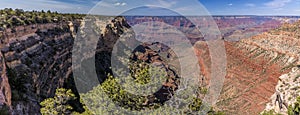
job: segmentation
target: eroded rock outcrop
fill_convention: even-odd
[[[0,76],[1,74],[0,83],[0,105],[1,107],[6,106],[11,110],[12,109],[11,94],[11,90],[8,79],[8,74],[7,72],[9,68],[7,68],[7,66],[6,62],[5,57],[1,51],[0,53],[0,58],[1,56],[0,60],[2,64],[0,67],[3,70],[0,70],[1,71]]]
[[[267,105],[265,109],[267,111],[274,110],[274,112],[287,115],[288,106],[291,105],[293,105],[296,101],[297,97],[300,96],[300,69],[297,67],[296,67],[292,69],[292,71],[279,77],[279,80],[275,88],[275,93],[271,96],[271,100]]]
[[[298,35],[297,37],[298,32],[286,26],[286,25],[290,26],[297,27],[298,23],[284,25],[280,28],[251,37],[247,39],[244,39],[238,42],[226,42],[226,46],[228,67],[228,72],[221,95],[217,104],[219,108],[229,113],[236,114],[248,114],[246,115],[258,114],[264,110],[266,104],[270,101],[269,97],[274,94],[276,85],[278,81],[280,76],[289,72],[299,63],[299,45],[300,41]]]
[[[4,61],[2,57],[1,65],[2,75],[1,86],[3,90],[0,91],[5,100],[4,102],[11,107],[11,114],[39,114],[39,110],[40,108],[39,103],[46,98],[53,96],[56,88],[60,87],[64,87],[71,76],[71,52],[73,41],[69,27],[66,23],[53,23],[49,24],[32,25],[14,28],[15,32],[10,31],[11,29],[5,30],[1,40],[1,52],[3,52],[3,57],[6,57]],[[12,94],[11,99],[8,94]],[[5,75],[7,76],[7,80],[5,79]],[[7,89],[10,87],[11,91]]]

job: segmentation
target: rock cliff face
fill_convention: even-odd
[[[67,23],[52,23],[50,24],[33,25],[22,27],[17,27],[13,29],[8,29],[3,32],[4,33],[1,38],[1,51],[3,55],[1,58],[1,82],[0,101],[10,107],[12,114],[38,114],[40,108],[39,103],[46,98],[54,96],[55,89],[59,87],[63,87],[68,81],[72,74],[71,71],[71,50],[73,42],[72,34]],[[11,99],[9,95],[12,95]]]
[[[7,65],[5,61],[5,57],[2,52],[0,52],[1,60],[2,65],[1,65],[0,69],[1,67],[2,71],[0,80],[1,78],[0,86],[1,84],[0,89],[0,106],[7,105],[9,107],[11,107],[11,90],[8,79],[7,72]]]
[[[233,114],[245,114],[250,115],[257,114],[261,112],[265,106],[265,104],[269,101],[269,97],[274,93],[274,89],[279,76],[284,73],[288,72],[289,69],[282,71],[285,66],[275,63],[273,63],[268,59],[261,54],[260,56],[256,57],[259,53],[252,54],[244,48],[240,46],[242,43],[226,43],[227,59],[227,73],[223,89],[218,101],[217,106],[218,107],[227,112]]]
[[[115,18],[109,17],[99,20],[99,18],[94,17],[90,20],[94,20],[94,22],[84,21],[81,28],[82,32],[76,39],[78,40],[79,44],[76,44],[75,50],[77,47],[80,50],[89,50],[87,49],[78,47],[77,46],[88,45],[95,45],[94,40],[86,40],[94,35],[86,33],[92,33],[99,37],[97,45],[96,52],[82,52],[78,52],[79,57],[84,57],[80,59],[81,63],[77,67],[83,71],[82,73],[75,73],[78,74],[88,74],[89,69],[93,69],[88,67],[90,63],[94,63],[90,61],[94,53],[95,55],[96,70],[98,79],[100,83],[106,79],[107,73],[112,73],[111,66],[111,61],[112,51],[118,39],[122,39],[119,37],[123,36],[125,40],[129,40],[129,38],[132,38],[132,31],[125,18],[123,17],[117,17]],[[161,67],[167,72],[168,79],[162,84],[162,88],[154,94],[148,96],[150,101],[145,102],[146,106],[152,103],[162,103],[168,100],[168,96],[172,94],[174,90],[178,88],[178,77],[174,69],[170,69],[174,66],[166,64],[166,61],[175,60],[171,50],[166,46],[162,44],[158,43],[142,43],[138,41],[131,41],[129,44],[121,43],[116,48],[115,52],[123,54],[125,49],[131,46],[127,45],[140,44],[130,53],[132,53],[131,57],[133,61],[142,61],[148,64]],[[94,29],[95,31],[86,30],[85,26],[86,27],[93,27],[89,25],[96,25],[101,29]],[[84,81],[87,83],[91,83],[91,81]],[[159,99],[159,101],[153,99],[155,98]],[[94,51],[93,49],[88,51]],[[94,84],[95,86],[100,84]],[[82,39],[83,35],[85,37]],[[127,33],[129,34],[122,34]]]
[[[299,22],[292,24],[286,24],[281,27],[277,29],[254,36],[247,39],[244,39],[238,42],[226,42],[227,58],[228,66],[228,72],[222,92],[217,106],[228,112],[234,114],[259,114],[265,107],[267,103],[271,101],[269,98],[273,95],[275,91],[275,87],[280,76],[291,71],[291,69],[299,64],[299,46],[300,40],[298,35],[300,31],[291,29],[299,26]]]
[[[271,96],[271,100],[267,105],[265,109],[267,111],[273,110],[277,113],[283,114],[287,115],[287,110],[289,105],[293,105],[296,101],[296,99],[299,95],[300,97],[300,71],[298,67],[296,67],[292,69],[292,71],[279,77],[279,80],[275,88],[275,93]]]

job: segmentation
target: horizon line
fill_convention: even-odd
[[[177,16],[187,16],[189,17],[204,16],[221,17],[232,16],[232,17],[235,16],[247,16],[256,17],[254,16],[261,17],[265,16],[268,17],[299,17],[300,19],[300,13],[299,15],[293,14],[280,14],[282,15],[274,14],[220,14],[204,15],[147,15],[143,14],[143,15],[138,14],[116,15],[99,14],[89,14],[89,12],[85,13],[69,12],[62,12],[49,10],[52,12],[50,13],[56,12],[62,14],[72,14],[89,15],[106,16],[110,17],[111,16],[150,16],[148,17],[154,16],[152,17],[156,16],[160,16],[158,17],[165,16],[169,17],[174,16],[174,17]],[[45,11],[49,11],[47,10],[25,10],[21,8],[11,8],[12,9],[14,10],[19,9],[21,9],[25,11],[26,12],[39,11],[37,12]],[[0,10],[9,9],[9,8],[0,8]]]

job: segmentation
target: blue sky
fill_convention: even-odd
[[[1,0],[0,4],[0,8],[20,8],[26,10],[49,10],[61,12],[66,13],[88,13],[88,12],[96,14],[109,15],[120,14],[125,11],[131,9],[131,10],[126,14],[153,15],[165,15],[176,14],[170,10],[172,10],[181,13],[179,14],[190,15],[204,14],[208,13],[214,15],[296,15],[300,16],[300,0]],[[139,6],[148,6],[146,7],[132,9],[132,8]],[[158,8],[156,7],[162,7],[165,9]],[[206,13],[203,8],[207,9]]]

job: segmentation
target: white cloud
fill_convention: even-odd
[[[271,8],[280,8],[285,6],[286,4],[291,2],[293,0],[274,0],[272,1],[264,4],[264,5]]]
[[[232,6],[234,4],[230,3],[229,2],[228,6]]]
[[[252,3],[248,3],[244,5],[250,7],[255,7],[256,5]]]
[[[121,4],[122,6],[127,5],[127,3],[123,3]]]
[[[124,6],[128,4],[124,2],[120,3],[122,2],[118,2],[113,5],[118,6]]]

